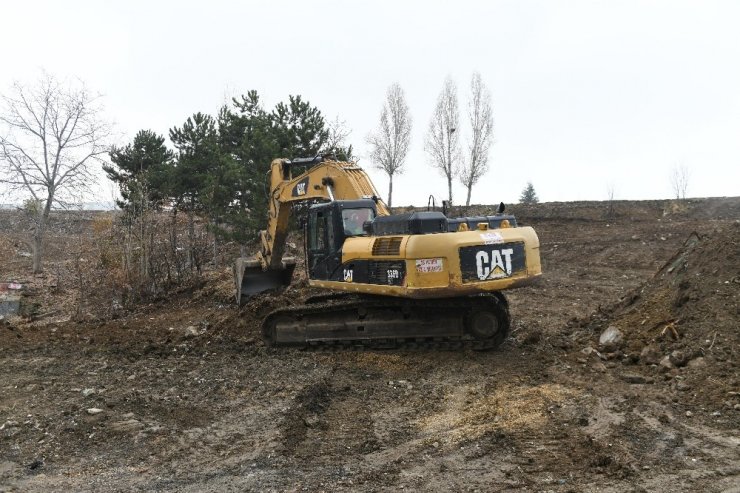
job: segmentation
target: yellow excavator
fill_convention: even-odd
[[[476,349],[495,348],[507,337],[510,325],[508,303],[502,291],[529,284],[541,274],[538,236],[531,227],[518,227],[514,215],[505,215],[503,203],[493,216],[448,218],[443,211],[429,210],[391,215],[364,170],[355,163],[318,157],[305,159],[276,159],[271,164],[268,227],[260,235],[260,249],[254,258],[238,258],[235,267],[237,302],[243,303],[260,293],[277,289],[290,284],[297,261],[284,255],[292,204],[311,201],[304,227],[304,245],[308,285],[328,289],[328,294],[313,296],[301,304],[276,310],[263,319],[262,330],[266,343],[274,346],[355,345],[370,347],[428,346],[451,348],[468,347]],[[310,168],[294,177],[293,170],[300,166]]]

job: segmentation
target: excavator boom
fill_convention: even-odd
[[[237,258],[235,273],[238,303],[243,303],[256,294],[286,286],[290,284],[295,266],[295,258],[284,258],[291,208],[296,203],[321,200],[329,201],[338,200],[371,199],[375,202],[378,215],[389,215],[388,207],[378,198],[377,192],[365,171],[354,163],[324,160],[320,157],[305,159],[276,159],[271,162],[269,207],[267,228],[259,233],[260,249],[254,258]],[[293,170],[296,166],[313,166],[306,171],[294,177]]]

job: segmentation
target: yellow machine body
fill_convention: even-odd
[[[416,298],[444,298],[504,290],[529,284],[542,274],[539,251],[539,239],[532,227],[516,227],[431,234],[377,237],[357,237],[347,238],[342,249],[342,265],[349,273],[355,260],[368,260],[397,261],[405,263],[404,278],[401,285],[388,285],[354,282],[353,276],[345,275],[341,281],[309,279],[310,285],[328,289],[369,294]],[[487,253],[475,267],[478,280],[465,282],[459,253],[461,248],[477,246]],[[524,246],[525,268],[511,272],[511,259],[507,260],[507,255],[493,252],[507,251],[497,246],[517,243]],[[399,245],[396,253],[389,255],[374,255],[373,250],[378,241]]]
[[[295,258],[284,257],[292,204],[313,201],[308,210],[305,231],[306,271],[309,285],[326,289],[329,293],[314,295],[300,304],[285,306],[273,311],[262,322],[264,341],[270,345],[357,345],[368,347],[428,346],[452,348],[494,349],[506,339],[511,326],[508,302],[502,291],[528,284],[541,276],[540,243],[534,228],[517,226],[515,217],[503,214],[503,203],[493,216],[449,218],[444,211],[428,210],[391,215],[364,170],[355,163],[314,158],[293,160],[274,159],[271,166],[268,225],[260,234],[259,250],[254,257],[238,259],[235,266],[236,298],[241,304],[252,297],[290,284],[296,264]],[[294,177],[292,172],[305,166],[310,168]]]

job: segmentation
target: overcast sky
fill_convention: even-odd
[[[228,98],[256,88],[269,108],[291,94],[301,94],[331,119],[339,115],[352,131],[350,140],[383,197],[387,192],[387,177],[371,168],[364,137],[376,125],[387,86],[397,81],[405,90],[414,122],[411,150],[405,171],[394,184],[394,204],[425,204],[429,193],[443,199],[446,193],[445,179],[431,168],[423,147],[424,135],[445,77],[449,74],[458,85],[461,110],[466,106],[471,73],[478,71],[494,96],[495,142],[490,155],[490,171],[473,190],[473,203],[515,202],[529,179],[543,201],[604,200],[611,184],[617,199],[670,198],[670,170],[679,163],[691,169],[689,196],[740,196],[740,2],[559,1],[527,2],[286,1],[240,2],[71,1],[45,2],[3,0],[0,21],[0,91],[14,80],[34,79],[40,67],[55,75],[78,77],[105,96],[106,110],[126,143],[143,127],[163,134],[198,110],[214,114]],[[456,203],[464,202],[463,186],[455,185]]]

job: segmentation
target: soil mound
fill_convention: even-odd
[[[740,308],[740,223],[736,222],[729,226],[703,236],[693,232],[689,235],[681,249],[647,282],[624,297],[619,303],[593,317],[589,324],[590,328],[601,331],[610,327],[617,328],[624,338],[617,350],[612,346],[611,351],[621,353],[624,362],[650,365],[664,373],[667,380],[678,376],[683,387],[693,389],[713,401],[718,399],[720,404],[736,395],[740,380],[737,364],[737,352],[740,345],[740,331],[738,327]]]

